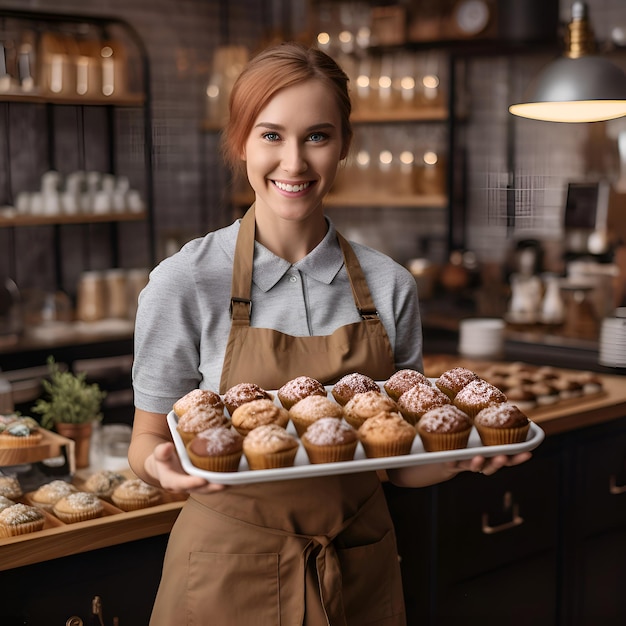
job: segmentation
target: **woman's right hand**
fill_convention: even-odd
[[[223,490],[225,485],[211,483],[200,477],[187,474],[183,469],[173,443],[167,442],[156,445],[152,454],[145,459],[145,469],[165,490],[176,493],[209,493]]]

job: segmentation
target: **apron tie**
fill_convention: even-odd
[[[330,537],[320,535],[311,538],[304,551],[305,577],[311,558],[315,558],[315,564],[322,607],[324,611],[329,626],[346,626],[345,612],[342,599],[342,576],[337,553]]]

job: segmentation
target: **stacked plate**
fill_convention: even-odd
[[[461,320],[459,328],[459,341],[458,350],[460,355],[469,358],[501,358],[504,353],[504,335],[505,323],[502,319],[494,318],[474,318]]]
[[[602,320],[599,343],[599,364],[610,367],[626,367],[626,317],[613,317]]]

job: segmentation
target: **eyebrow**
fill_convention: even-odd
[[[255,128],[265,128],[271,130],[284,130],[285,127],[281,125],[268,122],[260,122],[255,125]],[[329,128],[334,129],[335,125],[329,122],[321,122],[318,124],[312,125],[304,129],[308,132],[320,129]]]

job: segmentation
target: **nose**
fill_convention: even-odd
[[[304,148],[298,141],[286,141],[281,154],[281,169],[287,173],[292,175],[302,173],[307,169],[307,165]]]

